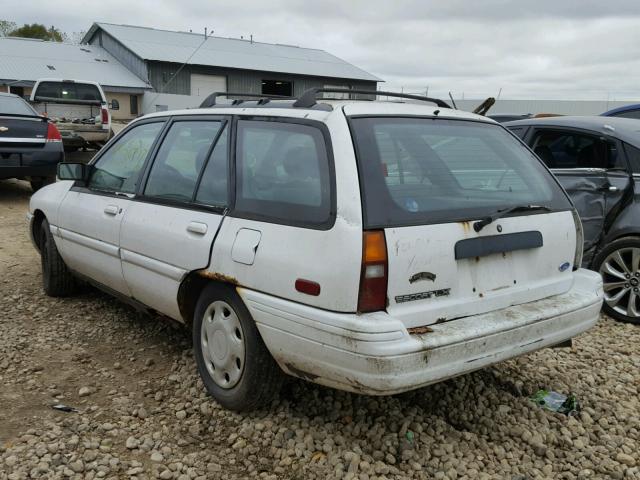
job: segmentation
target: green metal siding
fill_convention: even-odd
[[[298,96],[308,88],[321,87],[328,85],[349,87],[357,89],[376,90],[376,82],[320,77],[309,77],[305,76],[245,70],[239,70],[193,65],[186,65],[180,70],[180,64],[174,63],[148,61],[147,64],[150,81],[156,91],[165,93],[189,95],[191,91],[190,79],[192,73],[208,75],[227,76],[227,91],[242,93],[261,93],[262,80],[275,80],[293,82],[294,96]],[[171,77],[178,72],[174,79],[170,81]]]

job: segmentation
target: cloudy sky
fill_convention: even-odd
[[[36,22],[55,26],[66,32],[86,31],[93,21],[133,24],[165,29],[203,31],[206,26],[220,36],[235,37],[252,35],[259,41],[289,44],[324,49],[384,79],[381,89],[410,92],[424,92],[428,86],[430,95],[446,96],[449,90],[458,98],[481,98],[497,95],[502,88],[501,98],[552,99],[638,100],[640,94],[640,0],[393,0],[269,0],[113,0],[91,1],[67,0],[30,0],[1,11],[0,17],[20,24]]]

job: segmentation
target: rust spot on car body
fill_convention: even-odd
[[[467,233],[471,230],[471,223],[468,221],[462,221],[464,222],[459,222],[462,226],[464,232]]]
[[[416,335],[428,333],[432,333],[433,329],[427,326],[418,326],[420,327],[416,327],[408,328],[407,330],[410,335]]]
[[[212,280],[230,284],[235,285],[239,285],[238,281],[233,277],[220,273],[216,272],[212,272],[205,270],[200,270],[199,275],[205,278]]]

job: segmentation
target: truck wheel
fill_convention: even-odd
[[[219,404],[228,409],[238,411],[248,411],[264,406],[280,391],[284,375],[269,353],[248,310],[236,292],[229,286],[217,284],[209,284],[202,292],[196,306],[193,324],[193,340],[196,363],[199,373],[208,392]]]
[[[624,322],[640,324],[640,237],[627,237],[613,241],[598,253],[593,263],[595,269],[603,276],[604,298],[603,311],[612,318]]]
[[[48,185],[55,182],[55,176],[50,176],[48,177],[39,177],[33,178],[30,180],[30,184],[33,192],[35,192],[44,186]]]
[[[40,247],[43,281],[43,289],[48,296],[55,297],[61,297],[73,294],[77,289],[77,282],[62,259],[59,254],[49,227],[46,218],[42,223],[40,230]]]

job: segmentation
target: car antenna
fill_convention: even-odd
[[[451,100],[452,104],[455,110],[456,108],[457,110],[457,104],[456,106],[455,100],[454,100],[452,95],[450,91],[449,94],[449,96]]]

